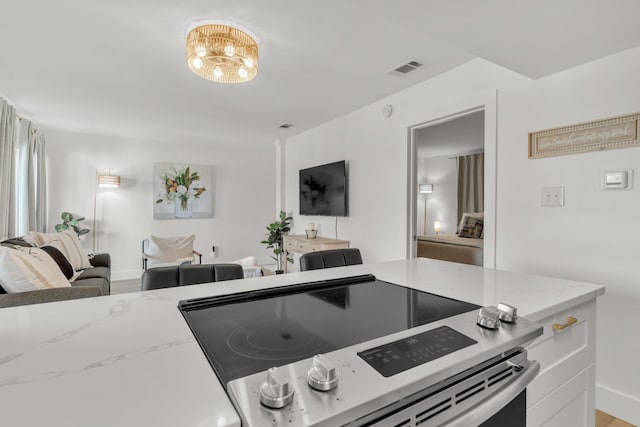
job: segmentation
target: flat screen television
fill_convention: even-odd
[[[299,183],[300,215],[333,216],[347,216],[347,188],[346,165],[345,160],[300,170],[299,175]]]

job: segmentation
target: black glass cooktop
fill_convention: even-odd
[[[219,378],[225,384],[232,380],[310,357],[473,310],[480,306],[443,297],[378,280],[373,275],[366,275],[221,296],[181,301],[179,308]]]

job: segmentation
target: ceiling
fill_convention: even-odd
[[[196,140],[253,145],[269,143],[305,131],[481,56],[533,79],[548,75],[604,56],[640,45],[640,33],[636,22],[640,12],[638,0],[481,0],[326,0],[320,1],[288,0],[147,0],[98,2],[91,0],[23,0],[3,3],[0,19],[0,93],[18,106],[20,112],[41,125],[81,132],[173,141]],[[186,67],[184,55],[186,30],[192,22],[209,19],[228,19],[252,30],[260,40],[259,76],[247,83],[234,85],[216,84],[196,76]],[[425,65],[405,77],[389,76],[388,71],[414,59]],[[289,130],[278,129],[283,122],[295,124]]]

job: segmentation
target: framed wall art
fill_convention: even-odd
[[[163,162],[153,164],[153,184],[154,190],[153,219],[162,219],[209,218],[213,217],[212,200],[213,200],[212,171],[212,166]]]
[[[596,151],[636,146],[640,146],[640,113],[627,115],[562,127],[533,132],[529,132],[529,158],[531,159]]]

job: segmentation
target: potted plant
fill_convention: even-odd
[[[275,256],[271,256],[276,262],[276,274],[282,274],[284,271],[284,262],[294,263],[293,258],[283,247],[283,236],[290,231],[290,227],[289,227],[292,217],[288,217],[284,211],[280,211],[279,220],[269,224],[266,228],[268,232],[267,239],[260,242],[267,245],[267,249],[272,249]]]
[[[79,237],[89,232],[89,229],[81,228],[79,222],[84,220],[84,217],[74,218],[73,214],[66,212],[62,212],[61,217],[63,221],[61,224],[57,224],[55,227],[56,232],[60,232],[69,229],[73,229]]]

